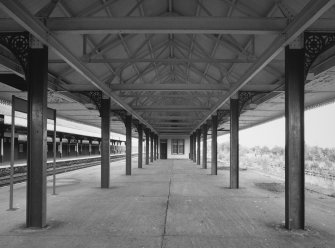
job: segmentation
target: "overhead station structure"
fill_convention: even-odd
[[[288,229],[301,229],[305,227],[304,176],[304,110],[333,100],[335,96],[334,70],[335,16],[334,0],[300,0],[296,1],[240,0],[187,0],[183,1],[165,0],[149,1],[125,0],[73,0],[69,1],[51,0],[28,1],[0,0],[0,71],[0,98],[9,101],[13,95],[28,100],[28,168],[27,227],[44,227],[46,223],[46,133],[47,107],[55,109],[58,116],[102,128],[102,160],[101,188],[109,187],[109,131],[126,134],[126,174],[131,176],[131,137],[139,137],[139,167],[142,167],[143,131],[146,138],[145,165],[159,158],[189,158],[207,169],[207,138],[211,138],[211,173],[217,175],[217,136],[230,132],[231,148],[230,187],[239,188],[238,131],[286,115],[286,185],[285,224]],[[203,143],[202,162],[200,155],[200,139]]]

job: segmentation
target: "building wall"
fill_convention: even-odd
[[[159,138],[162,139],[167,139],[167,159],[187,159],[189,158],[190,148],[190,137],[188,136],[163,136]],[[184,139],[184,154],[172,154],[172,139]],[[159,146],[159,150],[160,152],[160,148]],[[159,143],[160,145],[160,142]]]

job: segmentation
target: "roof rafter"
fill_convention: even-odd
[[[235,94],[255,76],[261,70],[273,59],[280,53],[285,46],[289,44],[301,34],[305,30],[309,27],[323,14],[331,7],[335,4],[335,0],[323,0],[315,1],[311,0],[302,10],[291,23],[288,24],[283,33],[283,34],[278,36],[263,53],[260,57],[244,74],[239,80],[239,81],[232,86],[224,95],[219,101],[205,116],[196,128],[200,127],[208,119],[222,106]]]
[[[190,34],[242,34],[246,35],[251,34],[265,35],[282,33],[287,26],[287,18],[275,18],[253,17],[239,18],[233,17],[229,18],[225,17],[205,17],[201,16],[195,17],[184,16],[136,17],[131,17],[74,17],[70,18],[64,17],[55,17],[46,19],[46,26],[50,31],[58,33],[88,34],[127,33],[127,34],[136,33],[175,34],[173,33]],[[333,31],[335,25],[332,19],[319,19],[310,28],[316,31]],[[22,31],[22,27],[7,19],[0,20],[0,32],[17,31]]]
[[[27,30],[29,31],[44,43],[50,47],[61,57],[77,71],[90,82],[124,109],[130,114],[131,114],[141,122],[146,125],[150,128],[156,133],[155,129],[131,108],[126,104],[115,94],[88,68],[75,56],[59,41],[52,31],[48,30],[42,23],[34,18],[27,10],[23,5],[16,0],[7,1],[1,0],[0,3],[0,8],[4,11]]]

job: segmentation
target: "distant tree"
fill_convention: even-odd
[[[248,148],[241,145],[239,145],[239,154],[240,156],[244,156],[250,152]]]
[[[266,146],[263,146],[260,151],[262,155],[269,154],[270,153],[270,149]]]
[[[271,151],[272,154],[277,156],[281,156],[284,155],[284,148],[277,146],[276,146],[272,148]]]
[[[314,146],[310,148],[308,152],[309,152],[308,157],[309,157],[313,158],[310,160],[317,161],[321,161],[321,159],[323,156],[321,149],[322,148],[316,147],[318,146]]]
[[[330,149],[329,152],[328,157],[329,161],[334,162],[335,162],[335,149]]]

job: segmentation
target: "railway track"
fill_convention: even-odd
[[[71,171],[83,169],[89,167],[96,166],[101,164],[100,160],[96,161],[89,162],[85,161],[71,165],[65,165],[57,167],[56,168],[55,172],[57,173],[55,174],[59,174]],[[26,171],[23,173],[18,173],[14,174],[14,183],[17,183],[21,182],[26,181],[27,175]],[[0,187],[6,186],[9,185],[10,181],[10,176],[6,176],[0,177]],[[123,153],[122,155],[111,157],[110,161],[113,162],[125,159],[125,155]],[[52,167],[48,167],[47,172],[47,176],[53,175],[53,169]],[[136,156],[136,154],[135,154],[131,156]]]

